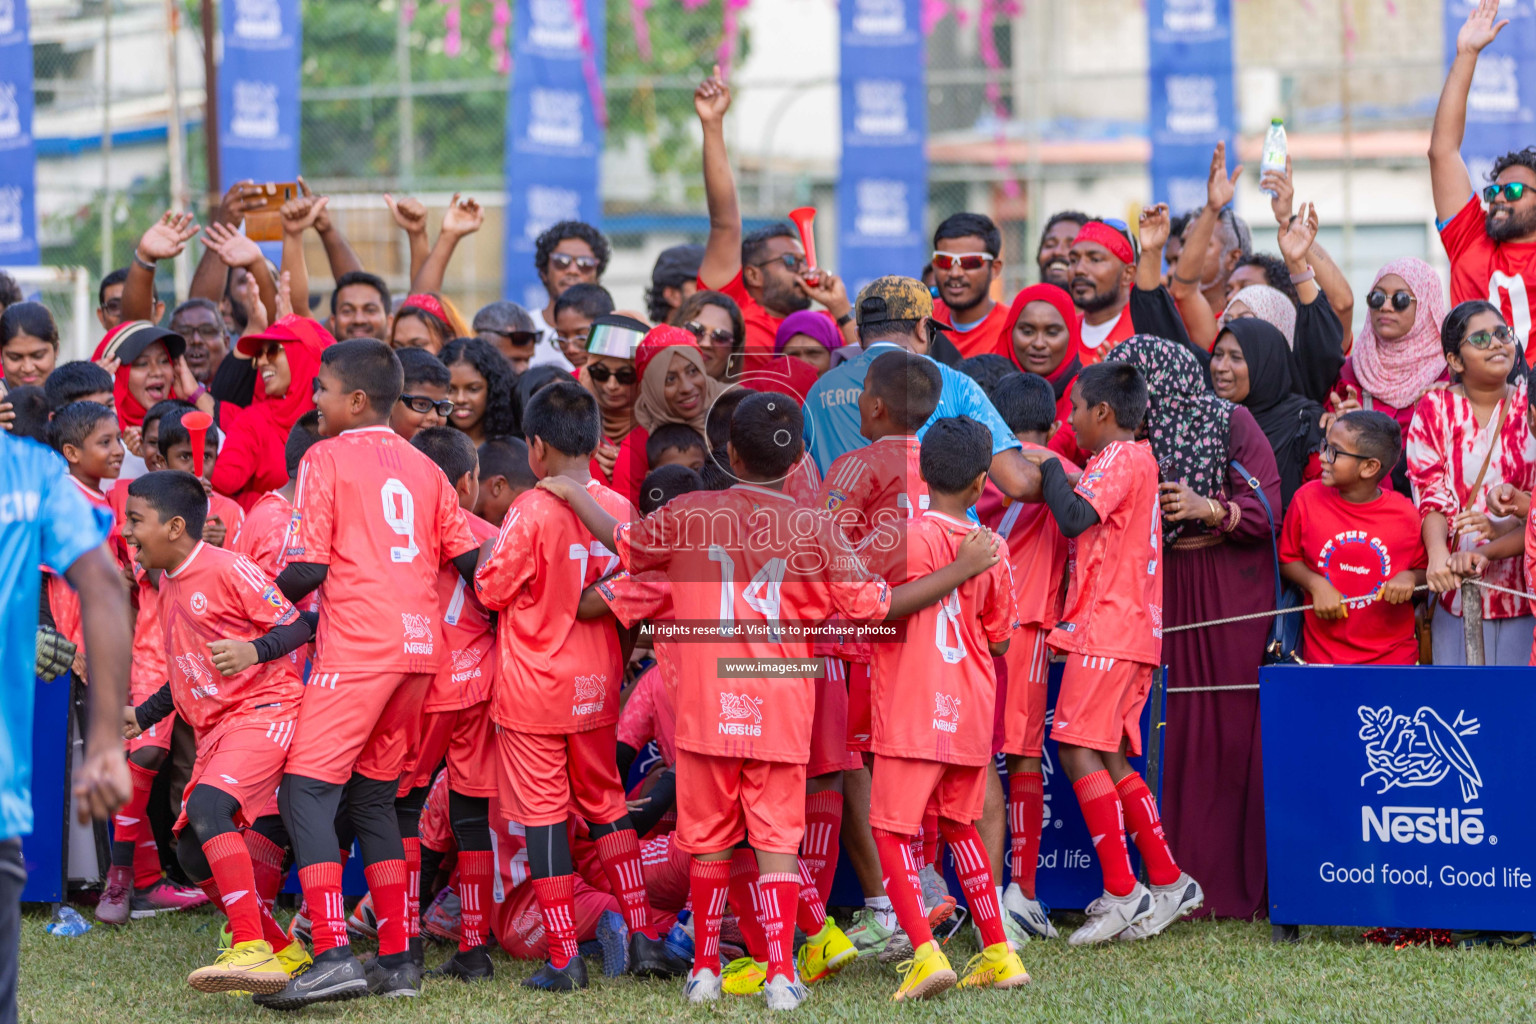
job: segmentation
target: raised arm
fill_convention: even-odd
[[[1446,77],[1434,118],[1428,155],[1436,217],[1447,221],[1465,206],[1472,191],[1472,181],[1460,151],[1465,132],[1467,101],[1480,51],[1493,41],[1508,22],[1498,20],[1499,0],[1479,0],[1457,34],[1456,53]]]
[[[218,304],[224,296],[229,270],[214,250],[205,247],[193,274],[189,287],[188,297],[203,298]],[[260,207],[264,202],[255,183],[247,179],[233,184],[218,205],[210,211],[209,222],[238,227],[247,210]]]
[[[216,252],[227,267],[242,267],[251,275],[257,286],[259,297],[269,325],[276,319],[276,284],[273,280],[264,257],[258,245],[242,233],[225,224],[213,224],[204,229],[203,243]]]
[[[347,273],[364,270],[361,261],[344,237],[341,231],[330,218],[328,211],[322,211],[317,218],[315,228],[325,250],[333,281]],[[305,195],[314,197],[301,175],[298,182]]]
[[[419,199],[408,197],[397,199],[389,193],[384,193],[384,199],[390,210],[396,224],[406,233],[409,249],[410,277],[413,283],[426,261],[430,247],[428,236],[426,207]]]
[[[1154,291],[1162,285],[1162,254],[1170,233],[1171,227],[1167,203],[1142,208],[1138,226],[1138,233],[1141,249],[1136,265],[1135,288],[1146,291]]]
[[[1226,170],[1226,144],[1219,142],[1214,150],[1208,177],[1207,202],[1190,228],[1174,272],[1170,288],[1192,342],[1208,352],[1216,341],[1216,315],[1203,294],[1204,265],[1208,248],[1222,211],[1234,199],[1236,182],[1244,169],[1239,164],[1229,176]]]
[[[198,228],[193,214],[167,211],[141,238],[135,250],[135,258],[128,268],[128,275],[121,298],[123,320],[152,319],[155,301],[154,284],[155,273],[154,266],[158,261],[174,258],[183,251],[187,242],[197,234]]]
[[[307,264],[303,249],[303,234],[306,229],[313,227],[328,203],[328,197],[313,198],[302,195],[282,205],[280,212],[284,233],[280,273],[286,280],[289,310],[308,317],[310,308]],[[278,308],[278,312],[281,316],[285,310]]]
[[[1313,292],[1301,290],[1307,284],[1312,284],[1322,292],[1340,322],[1346,343],[1350,336],[1354,303],[1353,291],[1347,279],[1331,256],[1316,240],[1314,232],[1304,259],[1306,266],[1299,270],[1291,268],[1291,274],[1304,273],[1308,266],[1314,274],[1313,281],[1296,286],[1302,303],[1311,303]],[[1271,206],[1280,232],[1282,255],[1284,251],[1284,237],[1293,222],[1294,188],[1291,161],[1288,154],[1284,171],[1274,170],[1266,172],[1260,180],[1260,187],[1272,192]]]
[[[483,212],[479,203],[471,197],[462,198],[455,193],[444,216],[437,241],[418,268],[413,255],[413,275],[410,289],[412,293],[427,292],[441,293],[446,269],[454,251],[462,238],[479,230],[483,222]]]
[[[723,119],[731,104],[731,91],[720,77],[720,66],[716,65],[710,78],[700,83],[694,94],[694,103],[703,131],[703,172],[710,227],[698,278],[713,288],[725,287],[741,270],[741,246],[742,230],[738,196],[724,141]]]

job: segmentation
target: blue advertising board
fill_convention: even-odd
[[[223,53],[218,80],[218,96],[221,191],[240,179],[261,182],[292,182],[299,173],[301,24],[298,0],[235,0],[221,4]]]
[[[1529,812],[1529,723],[1536,712],[1529,668],[1377,668],[1308,666],[1264,668],[1260,686],[1271,919],[1277,923],[1525,931],[1536,925],[1536,821]]]
[[[1234,147],[1236,116],[1233,80],[1233,52],[1231,0],[1147,0],[1148,21],[1150,170],[1154,202],[1167,202],[1175,215],[1204,206],[1209,164],[1216,142],[1227,141],[1229,167],[1237,163]]]
[[[71,734],[69,719],[73,676],[65,673],[50,683],[34,678],[35,698],[32,731],[32,767],[31,790],[33,817],[33,831],[22,838],[23,856],[28,875],[21,897],[23,902],[62,902],[66,892],[66,855],[70,823],[69,769]]]
[[[27,0],[0,0],[0,264],[27,265],[38,263],[39,257],[35,200],[35,146],[33,132],[34,97],[32,48],[29,41]]]

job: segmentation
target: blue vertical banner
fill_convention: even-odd
[[[535,241],[540,233],[561,220],[580,220],[600,227],[602,210],[599,187],[603,132],[598,110],[605,57],[604,4],[599,0],[517,0],[514,16],[513,67],[507,111],[506,168],[507,190],[503,295],[532,309],[542,309],[549,301],[534,267]]]
[[[1153,202],[1166,202],[1175,216],[1204,206],[1210,158],[1218,141],[1227,142],[1229,168],[1237,163],[1235,148],[1236,109],[1234,94],[1231,0],[1148,0],[1149,112],[1150,170]]]
[[[930,256],[925,224],[928,189],[926,150],[926,64],[920,0],[841,0],[840,7],[840,78],[842,137],[841,167],[837,189],[838,272],[852,295],[874,278],[888,274],[915,276]]]
[[[302,38],[298,0],[226,0],[221,5],[223,52],[218,81],[218,100],[221,191],[238,180],[249,179],[259,182],[292,182],[300,172],[300,70]]]
[[[31,265],[39,262],[35,200],[35,150],[33,134],[33,67],[26,0],[0,0],[0,263]]]
[[[1533,113],[1536,109],[1536,0],[1503,0],[1497,16],[1511,22],[1479,56],[1467,104],[1465,130],[1462,151],[1475,190],[1488,183],[1488,174],[1495,159],[1504,153],[1521,149],[1532,142]],[[1468,15],[1477,5],[1475,0],[1446,0],[1444,7],[1444,39],[1446,68],[1455,59],[1457,34]]]

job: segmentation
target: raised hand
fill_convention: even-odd
[[[1284,171],[1267,171],[1261,177],[1259,184],[1260,188],[1274,193],[1270,203],[1277,222],[1282,228],[1289,223],[1293,211],[1294,187],[1291,170],[1291,159],[1288,153]]]
[[[1279,230],[1278,242],[1282,255],[1289,263],[1304,263],[1318,232],[1319,222],[1314,203],[1303,203],[1299,213]]]
[[[203,230],[203,243],[218,255],[228,267],[252,267],[264,259],[257,243],[232,227],[224,224],[211,224]]]
[[[710,77],[701,82],[695,89],[694,102],[696,112],[700,120],[705,123],[718,123],[722,121],[731,104],[731,92],[721,77],[719,65],[715,64]]]
[[[443,234],[461,237],[477,232],[482,225],[484,216],[483,211],[478,201],[471,197],[460,198],[460,194],[455,193],[444,216],[441,228]]]
[[[1207,191],[1207,207],[1214,211],[1220,210],[1232,202],[1235,195],[1236,183],[1243,171],[1243,165],[1239,164],[1229,176],[1226,169],[1226,150],[1224,142],[1218,142],[1214,150],[1209,172]]]
[[[421,201],[413,197],[396,198],[385,192],[384,198],[397,225],[409,234],[425,234],[427,230],[427,209]]]
[[[1499,0],[1480,0],[1458,32],[1456,45],[1458,53],[1477,54],[1494,40],[1502,29],[1509,24],[1509,19],[1497,20],[1500,4]]]
[[[308,228],[315,226],[328,204],[329,198],[324,196],[316,198],[308,196],[300,196],[285,202],[279,210],[284,232],[293,235],[298,235]]]
[[[330,232],[332,227],[328,211],[323,204],[328,202],[329,197],[317,196],[313,193],[302,176],[298,176],[296,180],[304,197],[313,199],[318,203],[322,204],[315,212],[313,226],[317,232],[323,235]]]
[[[1152,206],[1144,207],[1141,211],[1138,227],[1138,238],[1143,252],[1161,252],[1170,236],[1171,226],[1168,206],[1164,202]]]
[[[148,263],[177,257],[184,250],[186,243],[196,236],[198,228],[193,214],[167,211],[158,222],[151,226],[141,237],[136,251],[139,257]]]
[[[252,181],[247,179],[232,184],[212,214],[212,220],[216,223],[222,223],[235,226],[241,223],[247,211],[261,207],[265,201],[260,188]]]
[[[292,299],[291,272],[284,269],[281,273],[277,289],[276,307],[279,318],[294,314]]]

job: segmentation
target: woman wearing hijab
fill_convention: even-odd
[[[142,425],[146,411],[159,402],[171,398],[184,398],[212,416],[218,412],[217,403],[196,380],[184,361],[185,339],[144,319],[121,323],[108,332],[94,351],[91,359],[114,376],[113,403],[127,452],[119,479],[128,482],[148,471],[140,451]]]
[[[1005,320],[998,351],[1021,371],[1041,376],[1051,385],[1055,396],[1058,428],[1050,443],[1051,449],[1082,465],[1087,456],[1078,450],[1071,424],[1071,387],[1081,368],[1080,319],[1069,294],[1058,286],[1042,283],[1023,289],[1013,300]]]
[[[651,431],[665,423],[683,423],[695,430],[707,445],[707,419],[710,408],[726,386],[708,375],[704,357],[690,332],[680,327],[659,324],[648,332],[635,353],[635,367],[640,379],[640,392],[634,407],[635,428],[624,438],[614,468],[613,489],[624,495],[634,504],[638,504],[640,485],[649,467],[645,448]]]
[[[211,480],[216,491],[234,498],[247,512],[264,494],[283,487],[289,479],[286,468],[285,447],[294,424],[313,407],[313,383],[320,366],[321,351],[335,339],[315,320],[293,314],[282,317],[263,333],[241,337],[235,346],[242,357],[252,359],[259,378],[251,404],[225,425],[225,440]]]
[[[779,325],[775,338],[775,354],[799,360],[813,367],[818,378],[831,368],[833,353],[846,342],[834,321],[818,311],[802,310],[791,314]]]
[[[1244,406],[1250,411],[1270,442],[1281,480],[1281,506],[1286,506],[1302,483],[1318,474],[1317,450],[1324,434],[1320,426],[1321,405],[1294,392],[1290,351],[1278,327],[1254,317],[1244,317],[1225,322],[1211,355],[1210,374],[1216,396]],[[1277,517],[1284,513],[1277,505]]]
[[[1159,465],[1164,544],[1164,628],[1268,610],[1274,602],[1274,536],[1262,503],[1238,463],[1258,482],[1278,519],[1280,487],[1273,454],[1264,433],[1249,410],[1209,392],[1197,357],[1179,342],[1140,334],[1118,345],[1112,358],[1140,367],[1147,381],[1150,399],[1144,430]],[[1161,814],[1177,860],[1205,889],[1204,913],[1250,920],[1266,908],[1266,872],[1258,698],[1256,690],[1177,693],[1177,689],[1256,684],[1270,621],[1259,619],[1216,627],[1166,633],[1162,652],[1169,675]]]

